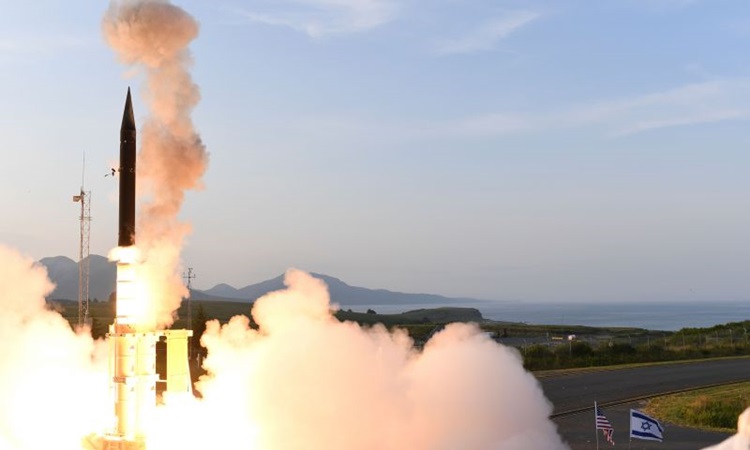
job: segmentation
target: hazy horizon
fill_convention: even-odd
[[[547,306],[562,305],[589,305],[602,303],[596,300],[572,300],[561,302],[554,299],[540,299],[528,300],[508,298],[483,298],[457,295],[459,296],[446,296],[446,298],[456,300],[455,304],[459,306],[464,300],[470,303],[474,301],[484,304],[495,304],[499,305],[506,304]],[[723,305],[747,303],[747,298],[739,298],[735,299],[715,300],[709,302],[700,300],[660,299],[633,299],[616,302],[617,305],[631,304],[636,305],[675,305],[682,304],[690,306],[702,306],[719,304]],[[238,291],[246,287],[284,277],[283,272],[269,278],[245,280],[235,285],[230,283],[220,281],[210,286],[203,286],[193,280],[191,288],[195,290],[207,292],[221,285],[226,285]],[[385,290],[407,294],[413,294],[442,295],[427,291],[418,292],[414,291],[395,291],[386,287],[377,285],[355,285],[334,274],[312,270],[306,271],[314,276],[321,275],[334,278],[352,287],[374,290]],[[421,302],[417,301],[398,304],[385,303],[380,305],[396,310],[405,307],[429,307],[445,305],[442,303]],[[64,257],[77,265],[77,260],[63,255],[57,255],[41,259]],[[105,256],[92,254],[91,256],[107,259]],[[74,275],[77,281],[78,269],[76,267]],[[114,265],[111,270],[114,277]],[[371,305],[365,304],[365,308]],[[363,305],[357,305],[360,309]],[[235,297],[226,297],[230,299]]]
[[[589,2],[441,0],[425,5],[406,0],[376,0],[346,4],[319,0],[212,4],[191,0],[178,2],[200,22],[200,36],[192,46],[193,74],[203,96],[192,117],[211,156],[203,190],[189,194],[179,218],[193,224],[183,254],[184,265],[196,269],[195,286],[234,285],[275,277],[291,266],[330,275],[357,286],[458,297],[533,302],[742,301],[750,290],[746,269],[750,256],[750,211],[743,207],[750,192],[748,134],[750,83],[750,4],[736,0],[720,2],[674,0]],[[5,2],[0,20],[0,123],[6,157],[0,172],[0,198],[7,214],[0,229],[0,241],[36,259],[61,254],[77,260],[79,205],[70,200],[80,189],[83,152],[86,156],[85,188],[92,191],[91,253],[106,255],[116,243],[117,181],[105,176],[117,164],[120,120],[127,86],[133,87],[136,122],[141,127],[146,111],[138,72],[127,79],[101,36],[101,18],[107,3]]]

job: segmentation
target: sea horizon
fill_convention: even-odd
[[[666,331],[675,331],[685,328],[706,328],[733,322],[739,322],[750,319],[750,302],[646,302],[582,303],[537,303],[487,300],[474,302],[470,301],[445,304],[428,304],[422,303],[391,305],[342,305],[340,309],[364,312],[370,309],[382,314],[395,314],[416,309],[446,307],[447,306],[477,308],[485,319],[497,321],[545,325],[578,325],[598,327],[627,327]]]

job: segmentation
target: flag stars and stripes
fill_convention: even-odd
[[[596,429],[598,430],[602,430],[603,435],[607,442],[615,446],[615,443],[613,437],[613,428],[612,426],[604,414],[601,408],[595,405]]]

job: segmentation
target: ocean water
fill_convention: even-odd
[[[589,303],[562,304],[558,303],[535,303],[482,301],[484,302],[466,302],[447,305],[421,304],[341,306],[358,312],[372,309],[379,313],[396,313],[423,308],[431,308],[443,306],[458,306],[478,308],[485,318],[498,321],[523,322],[531,324],[572,325],[583,325],[599,327],[635,327],[653,330],[675,331],[687,327],[709,327],[720,324],[750,320],[750,301],[746,303]]]

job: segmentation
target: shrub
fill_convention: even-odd
[[[745,407],[744,403],[741,398],[729,399],[725,398],[721,399],[713,399],[707,395],[703,395],[698,397],[688,405],[683,411],[686,421],[695,425],[708,426],[716,428],[727,428],[731,429],[736,428],[737,418],[743,411]]]

